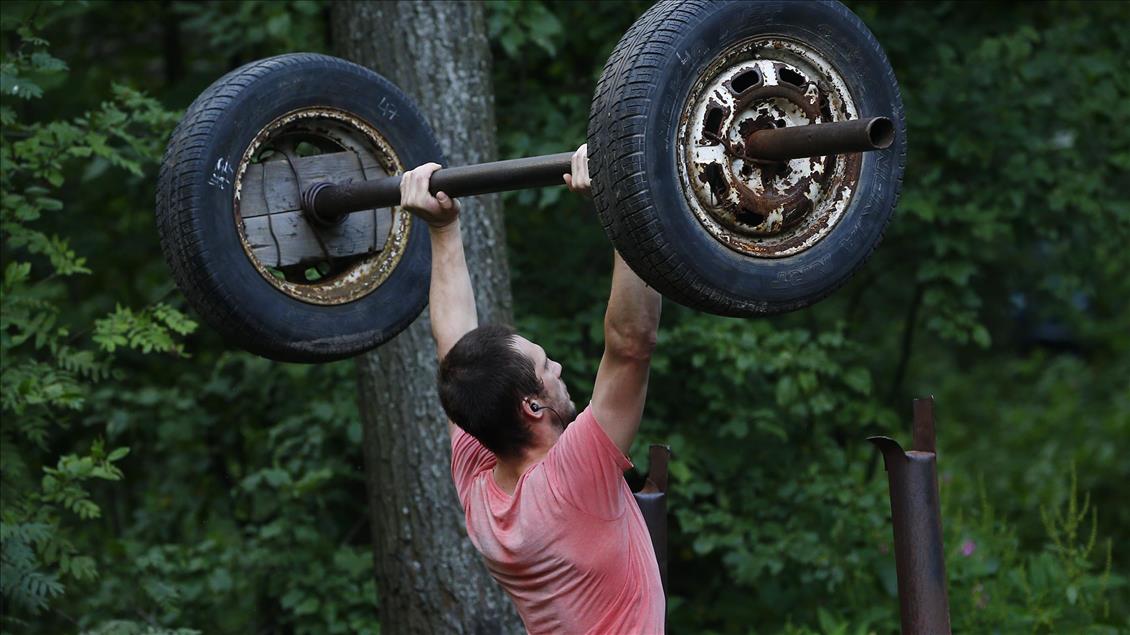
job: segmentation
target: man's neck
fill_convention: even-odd
[[[509,458],[499,458],[493,472],[494,481],[508,494],[512,494],[521,476],[532,467],[543,460],[548,452],[560,437],[562,431],[555,429],[544,430],[541,434],[535,433],[532,445],[527,448],[521,456]]]

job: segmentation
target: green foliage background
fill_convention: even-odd
[[[1115,633],[1130,628],[1127,570],[1130,511],[1120,486],[1130,478],[1130,260],[1124,248],[1130,238],[1130,84],[1127,4],[1063,2],[990,4],[852,2],[891,56],[907,107],[911,150],[902,202],[881,249],[850,286],[810,310],[765,320],[726,320],[667,305],[636,465],[645,466],[647,442],[665,441],[673,446],[671,631],[702,633],[893,633],[899,628],[885,477],[867,435],[889,432],[906,441],[911,397],[936,394],[949,594],[956,633]],[[4,633],[376,632],[379,594],[372,581],[352,365],[277,365],[231,349],[193,321],[160,256],[151,215],[157,159],[180,111],[211,81],[243,62],[279,52],[329,49],[323,2],[5,3],[0,69],[3,208],[0,429],[0,584]],[[532,2],[488,3],[501,154],[510,157],[563,151],[583,142],[592,88],[613,44],[648,3]],[[601,346],[600,319],[608,287],[610,250],[585,203],[554,187],[506,195],[511,260],[518,327],[562,360],[574,395],[589,392]]]

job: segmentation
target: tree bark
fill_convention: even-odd
[[[475,633],[515,633],[524,631],[510,600],[490,576],[466,534],[463,517],[450,476],[450,443],[437,392],[435,348],[426,311],[411,327],[379,349],[357,359],[358,382],[369,509],[382,631],[396,634]],[[395,83],[415,101],[431,124],[451,166],[494,160],[497,156],[489,48],[482,4],[458,2],[344,2],[331,2],[331,29],[336,54],[372,68]],[[481,322],[511,322],[511,298],[503,221],[498,194],[461,200],[464,242]]]

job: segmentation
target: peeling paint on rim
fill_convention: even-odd
[[[263,145],[286,134],[302,134],[327,140],[346,150],[367,154],[375,159],[386,176],[403,172],[403,164],[391,146],[377,130],[358,116],[340,109],[324,107],[313,107],[292,111],[279,117],[263,128],[250,143],[241,160],[234,179],[234,218],[245,254],[259,273],[272,285],[287,295],[310,304],[325,305],[339,305],[355,301],[373,292],[390,276],[404,254],[414,217],[397,206],[391,209],[393,220],[388,238],[382,251],[360,257],[342,272],[309,283],[298,283],[279,278],[255,254],[247,237],[240,210],[240,201],[243,177],[252,159]]]
[[[859,153],[773,162],[745,158],[745,143],[751,134],[762,129],[843,121],[860,117],[843,77],[820,54],[801,42],[775,37],[757,37],[733,45],[711,62],[690,92],[680,119],[676,148],[680,183],[691,211],[713,238],[742,255],[771,258],[790,256],[806,250],[827,236],[849,207],[859,178],[861,161]]]

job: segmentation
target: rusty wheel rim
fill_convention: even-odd
[[[727,49],[711,62],[691,90],[682,113],[677,139],[678,167],[684,195],[693,214],[713,238],[738,253],[751,257],[776,258],[791,256],[808,249],[827,236],[844,215],[857,188],[861,163],[859,154],[805,158],[779,162],[760,161],[744,157],[744,143],[753,132],[768,128],[844,121],[860,117],[843,77],[822,55],[799,41],[774,37],[759,37],[745,40]]]
[[[397,267],[405,251],[414,217],[399,207],[371,212],[392,214],[392,220],[382,248],[378,251],[334,257],[327,251],[321,259],[283,267],[261,257],[249,238],[246,223],[241,212],[241,200],[257,193],[244,191],[245,176],[251,166],[274,161],[286,165],[298,189],[309,185],[299,173],[296,177],[294,158],[332,152],[349,152],[356,155],[365,179],[370,180],[404,172],[402,161],[389,143],[376,129],[354,114],[336,108],[312,107],[292,111],[277,118],[259,131],[244,153],[234,176],[234,219],[245,255],[264,279],[281,292],[300,301],[320,305],[339,305],[359,300],[379,288]],[[327,228],[302,215],[302,221],[319,237]],[[367,163],[378,168],[366,170]],[[288,172],[284,170],[272,170],[275,174]],[[282,248],[277,248],[281,259]]]

